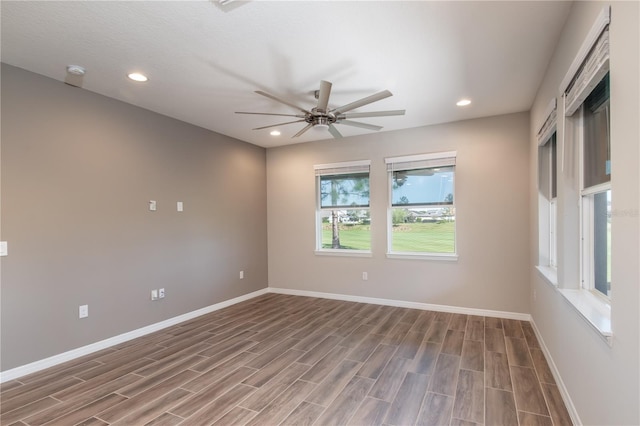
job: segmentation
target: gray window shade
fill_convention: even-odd
[[[538,170],[538,179],[539,191],[547,200],[551,200],[557,197],[557,156],[556,133],[554,132],[547,140],[545,144],[539,146],[538,151],[538,159],[539,163]]]
[[[370,165],[368,164],[356,164],[344,166],[332,165],[326,165],[326,167],[322,165],[315,167],[315,172],[316,176],[343,175],[369,173],[370,169]]]
[[[386,158],[387,169],[391,176],[392,186],[391,202],[392,206],[440,206],[453,205],[455,169],[456,161],[456,151],[424,154],[401,157]]]
[[[423,158],[423,156],[408,157],[390,158],[386,159],[388,172],[408,170],[413,170],[438,167],[455,166],[456,162],[456,158],[455,153],[443,153],[443,156],[439,157],[433,156],[430,158]]]
[[[367,160],[319,165],[314,166],[316,177],[319,183],[319,205],[321,209],[344,209],[360,207],[369,207],[369,183],[370,161]]]
[[[584,131],[583,144],[583,189],[611,181],[610,119],[609,90],[609,77],[608,73],[585,100],[583,112]]]
[[[573,78],[565,90],[565,116],[572,116],[591,92],[609,71],[609,30],[607,26],[598,38],[589,53]]]
[[[550,171],[551,163],[550,159],[551,151],[551,144],[546,144],[538,147],[538,160],[539,164],[538,169],[539,172],[538,177],[538,181],[539,191],[547,200],[551,200],[551,181],[550,183],[551,175]]]

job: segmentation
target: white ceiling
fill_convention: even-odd
[[[296,139],[290,139],[305,123],[298,123],[279,127],[283,135],[274,138],[268,130],[250,130],[255,127],[291,121],[285,117],[238,115],[235,111],[295,113],[292,109],[253,92],[260,89],[311,109],[317,102],[312,95],[323,79],[333,83],[329,107],[341,106],[387,88],[395,95],[351,112],[407,109],[404,116],[365,118],[357,120],[383,126],[385,131],[529,110],[570,8],[570,2],[550,1],[516,2],[336,1],[237,1],[222,5],[217,1],[80,1],[1,1],[1,61],[62,81],[66,80],[66,65],[77,64],[87,69],[82,88],[117,99],[264,147],[331,138],[329,132],[313,129]],[[372,131],[344,125],[336,126],[344,136],[366,134]],[[147,83],[133,83],[125,76],[132,71],[144,72],[150,79]],[[454,103],[465,96],[474,102],[468,107],[458,108]]]

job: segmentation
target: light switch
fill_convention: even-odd
[[[152,211],[156,211],[157,209],[157,204],[155,200],[150,200],[149,203],[149,210]]]
[[[88,309],[88,305],[83,305],[79,306],[79,317],[80,319],[88,317],[89,313]]]
[[[0,256],[7,256],[8,254],[8,245],[7,241],[0,241]]]
[[[177,203],[177,211],[179,212],[183,212],[183,202],[179,201]]]

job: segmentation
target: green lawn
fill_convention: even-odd
[[[399,252],[453,253],[455,249],[455,240],[454,236],[455,226],[454,222],[444,222],[440,223],[405,223],[393,227],[393,236],[392,251]],[[342,249],[371,250],[371,244],[370,225],[340,225],[340,243]],[[330,225],[323,225],[322,248],[331,248],[332,233]]]
[[[366,250],[371,250],[371,242],[370,225],[340,225],[340,230],[339,234],[340,240],[341,249]],[[332,242],[332,236],[331,225],[323,225],[322,248],[331,248]]]

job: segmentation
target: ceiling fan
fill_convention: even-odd
[[[263,113],[257,112],[235,112],[239,114],[262,115],[296,117],[298,120],[255,128],[252,130],[260,130],[290,124],[304,122],[308,124],[293,136],[293,138],[300,136],[311,128],[327,129],[334,138],[342,138],[341,134],[333,124],[340,124],[378,131],[383,127],[375,125],[349,120],[353,118],[376,117],[405,115],[405,110],[399,110],[352,113],[347,112],[391,96],[391,92],[385,90],[345,105],[330,110],[328,106],[332,83],[322,80],[320,84],[320,89],[314,92],[318,101],[316,106],[310,109],[306,109],[286,100],[262,91],[254,91],[256,93],[291,107],[298,111],[298,114]]]

